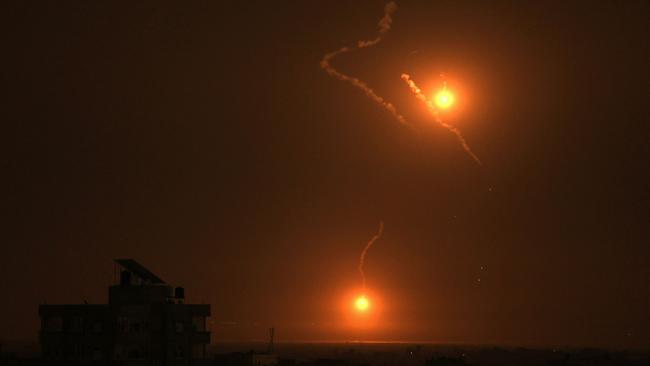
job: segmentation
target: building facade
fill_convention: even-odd
[[[115,261],[120,270],[119,283],[109,287],[109,304],[41,305],[39,311],[41,326],[39,337],[43,362],[52,364],[145,365],[155,366],[180,365],[189,366],[203,364],[206,348],[210,341],[210,333],[206,326],[206,318],[210,316],[210,305],[186,304],[183,287],[174,289],[134,260],[120,259]]]

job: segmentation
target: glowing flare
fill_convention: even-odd
[[[426,97],[422,91],[411,78],[410,75],[404,73],[401,76],[402,80],[407,84],[416,98],[425,104],[429,112],[437,123],[455,135],[465,151],[471,157],[480,165],[482,165],[481,161],[474,153],[469,146],[458,128],[443,121],[439,111],[436,107],[438,100],[437,96],[433,101]],[[451,99],[449,99],[449,96],[445,98],[447,102],[453,103],[453,94],[450,93]],[[443,92],[447,90],[445,85],[442,91]]]
[[[363,312],[367,311],[370,305],[369,300],[364,296],[366,295],[361,295],[363,296],[358,297],[355,302],[355,306],[358,311]]]
[[[435,101],[437,106],[443,109],[446,109],[450,107],[454,104],[455,99],[453,94],[445,88],[437,93],[435,96]]]

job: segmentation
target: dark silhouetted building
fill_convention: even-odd
[[[184,289],[179,286],[175,289],[132,259],[117,259],[116,263],[119,268],[119,283],[109,287],[109,304],[41,305],[39,311],[41,322],[40,341],[42,358],[45,363],[66,364],[156,365],[198,365],[205,357],[206,345],[210,344],[210,333],[206,327],[206,317],[210,316],[210,305],[184,304]]]

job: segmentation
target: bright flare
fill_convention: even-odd
[[[454,102],[454,95],[449,91],[445,88],[437,93],[435,97],[435,100],[436,104],[439,108],[446,109],[452,106]]]
[[[401,77],[415,95],[417,99],[424,103],[436,122],[440,125],[456,135],[457,138],[467,153],[480,165],[482,164],[479,158],[474,154],[462,135],[458,128],[443,121],[440,115],[438,108],[439,102],[437,97],[434,97],[434,100],[431,100],[425,96],[423,92],[411,78],[410,75],[403,73]],[[445,93],[452,98],[447,97],[442,99],[447,101],[446,105],[450,106],[454,103],[453,94],[447,90],[445,86],[438,94]]]
[[[366,312],[364,311],[368,310],[370,304],[369,303],[368,299],[364,296],[362,295],[356,299],[355,304],[356,309],[361,312]]]

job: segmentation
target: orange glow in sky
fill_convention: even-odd
[[[452,106],[455,100],[454,94],[450,92],[450,91],[445,88],[444,88],[437,93],[434,98],[435,102],[438,107],[442,109],[446,109]]]
[[[369,309],[370,303],[366,296],[364,295],[360,295],[355,301],[355,307],[358,311],[363,312],[367,311]]]
[[[351,288],[341,299],[339,303],[341,314],[341,325],[350,337],[359,337],[363,338],[368,337],[374,332],[388,326],[387,319],[385,318],[386,306],[382,295],[372,289],[356,288]]]

